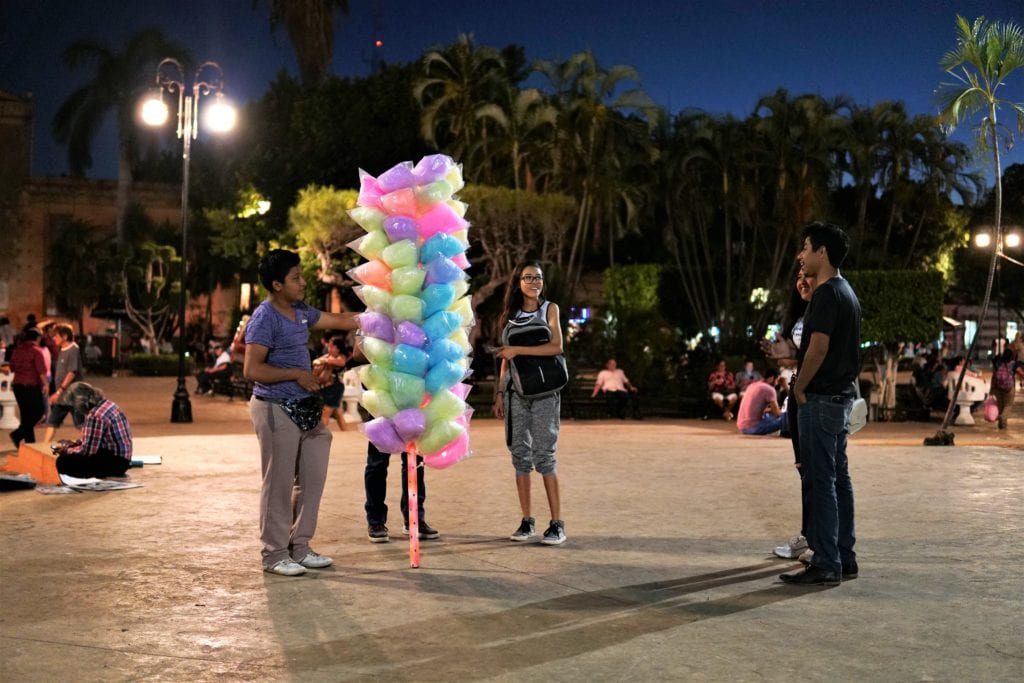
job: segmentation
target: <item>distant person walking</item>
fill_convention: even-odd
[[[12,387],[18,407],[20,419],[19,427],[11,432],[10,436],[16,448],[22,442],[35,443],[34,427],[44,415],[48,392],[47,364],[39,342],[41,334],[37,328],[26,328],[20,335],[20,340],[10,355],[10,363],[13,376]]]
[[[56,429],[62,425],[71,409],[60,400],[70,386],[81,379],[83,372],[83,364],[80,350],[74,339],[73,327],[62,322],[54,326],[54,339],[58,347],[58,355],[53,371],[53,381],[55,388],[49,399],[50,409],[44,439],[46,443],[52,442]]]

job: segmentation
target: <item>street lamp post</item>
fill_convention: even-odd
[[[1001,275],[1002,262],[1004,259],[1016,264],[1021,263],[1005,254],[1005,248],[1015,249],[1021,245],[1021,236],[1018,230],[1003,231],[995,240],[994,248],[997,256],[995,273],[997,292],[996,296],[997,302],[997,336],[995,340],[995,353],[1001,353],[1005,344],[1006,331],[1003,327],[1002,312],[1002,298]],[[975,246],[984,249],[993,244],[993,236],[988,231],[982,231],[975,234],[974,239]],[[980,326],[985,321],[979,321]]]
[[[152,126],[163,126],[170,114],[163,100],[164,92],[178,95],[177,124],[176,136],[183,141],[181,207],[182,221],[181,272],[179,307],[178,379],[171,410],[171,423],[192,423],[191,403],[185,381],[187,274],[188,266],[189,178],[191,141],[199,135],[199,100],[215,94],[215,102],[206,108],[205,127],[214,132],[224,132],[234,127],[235,111],[223,98],[223,72],[217,63],[207,61],[197,68],[190,88],[186,85],[184,68],[176,59],[166,58],[157,66],[156,87],[142,105],[142,118],[145,123]]]

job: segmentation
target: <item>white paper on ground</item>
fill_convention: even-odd
[[[134,488],[141,487],[143,484],[127,481],[111,480],[95,478],[77,478],[64,474],[60,474],[61,480],[65,485],[77,490],[101,491],[129,489]]]

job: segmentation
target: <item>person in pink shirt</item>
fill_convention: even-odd
[[[756,380],[749,384],[740,405],[737,421],[737,427],[741,433],[749,435],[764,435],[779,431],[786,425],[786,415],[779,407],[775,385],[778,375],[778,370],[770,367],[764,374],[764,378]]]

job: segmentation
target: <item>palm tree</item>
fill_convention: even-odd
[[[973,23],[957,15],[957,46],[940,59],[940,64],[956,82],[940,84],[937,94],[940,106],[940,119],[950,130],[980,111],[982,117],[976,131],[979,150],[991,151],[995,183],[995,245],[989,268],[980,317],[984,321],[989,306],[997,261],[1002,255],[1002,195],[1000,139],[1004,131],[996,116],[1004,105],[1016,113],[1018,131],[1024,133],[1024,104],[1001,99],[998,92],[1013,72],[1024,66],[1024,31],[1015,23],[990,23],[980,16]],[[944,432],[949,425],[963,379],[980,335],[976,334],[969,348],[940,431]]]
[[[507,161],[512,173],[512,184],[514,189],[532,189],[536,179],[539,165],[543,163],[542,157],[549,154],[553,141],[558,112],[554,106],[547,102],[543,94],[536,88],[521,90],[509,85],[502,103],[487,103],[477,109],[476,117],[490,122],[494,130],[489,138],[482,138],[474,149],[490,155],[500,155],[502,162]]]
[[[423,109],[421,116],[421,135],[427,143],[438,149],[445,149],[456,159],[464,158],[478,138],[478,114],[483,106],[494,101],[508,82],[504,61],[495,48],[474,46],[472,35],[460,34],[456,43],[442,50],[429,51],[423,58],[424,77],[415,82],[413,93]],[[476,173],[469,167],[466,179],[476,180]]]
[[[88,65],[95,71],[92,79],[72,93],[61,105],[53,121],[53,129],[57,141],[67,145],[69,165],[72,175],[81,176],[92,166],[91,150],[97,134],[108,114],[113,111],[117,116],[118,144],[117,236],[120,243],[124,236],[124,221],[132,175],[132,167],[137,155],[138,143],[137,126],[134,119],[137,105],[143,92],[152,85],[157,64],[163,57],[174,57],[184,64],[191,60],[183,47],[169,40],[157,29],[146,29],[133,36],[119,53],[96,41],[78,41],[64,51],[64,62],[72,69]]]
[[[564,167],[559,174],[577,184],[563,189],[579,198],[579,211],[568,266],[572,283],[577,282],[582,271],[583,254],[587,246],[587,234],[593,228],[595,240],[601,239],[601,228],[608,228],[609,262],[614,263],[613,245],[616,238],[631,227],[636,215],[636,193],[627,186],[625,169],[636,167],[622,153],[633,155],[634,160],[645,157],[649,165],[656,153],[648,134],[661,117],[661,111],[646,93],[637,87],[619,91],[624,83],[639,83],[639,73],[632,66],[616,65],[604,71],[590,50],[573,55],[563,63],[537,61],[534,68],[548,78],[554,89],[554,103],[560,110],[558,164]]]
[[[302,82],[305,86],[314,86],[322,82],[331,60],[334,44],[335,12],[345,15],[350,11],[348,0],[270,0],[270,17],[271,29],[274,30],[283,23],[295,52]]]

